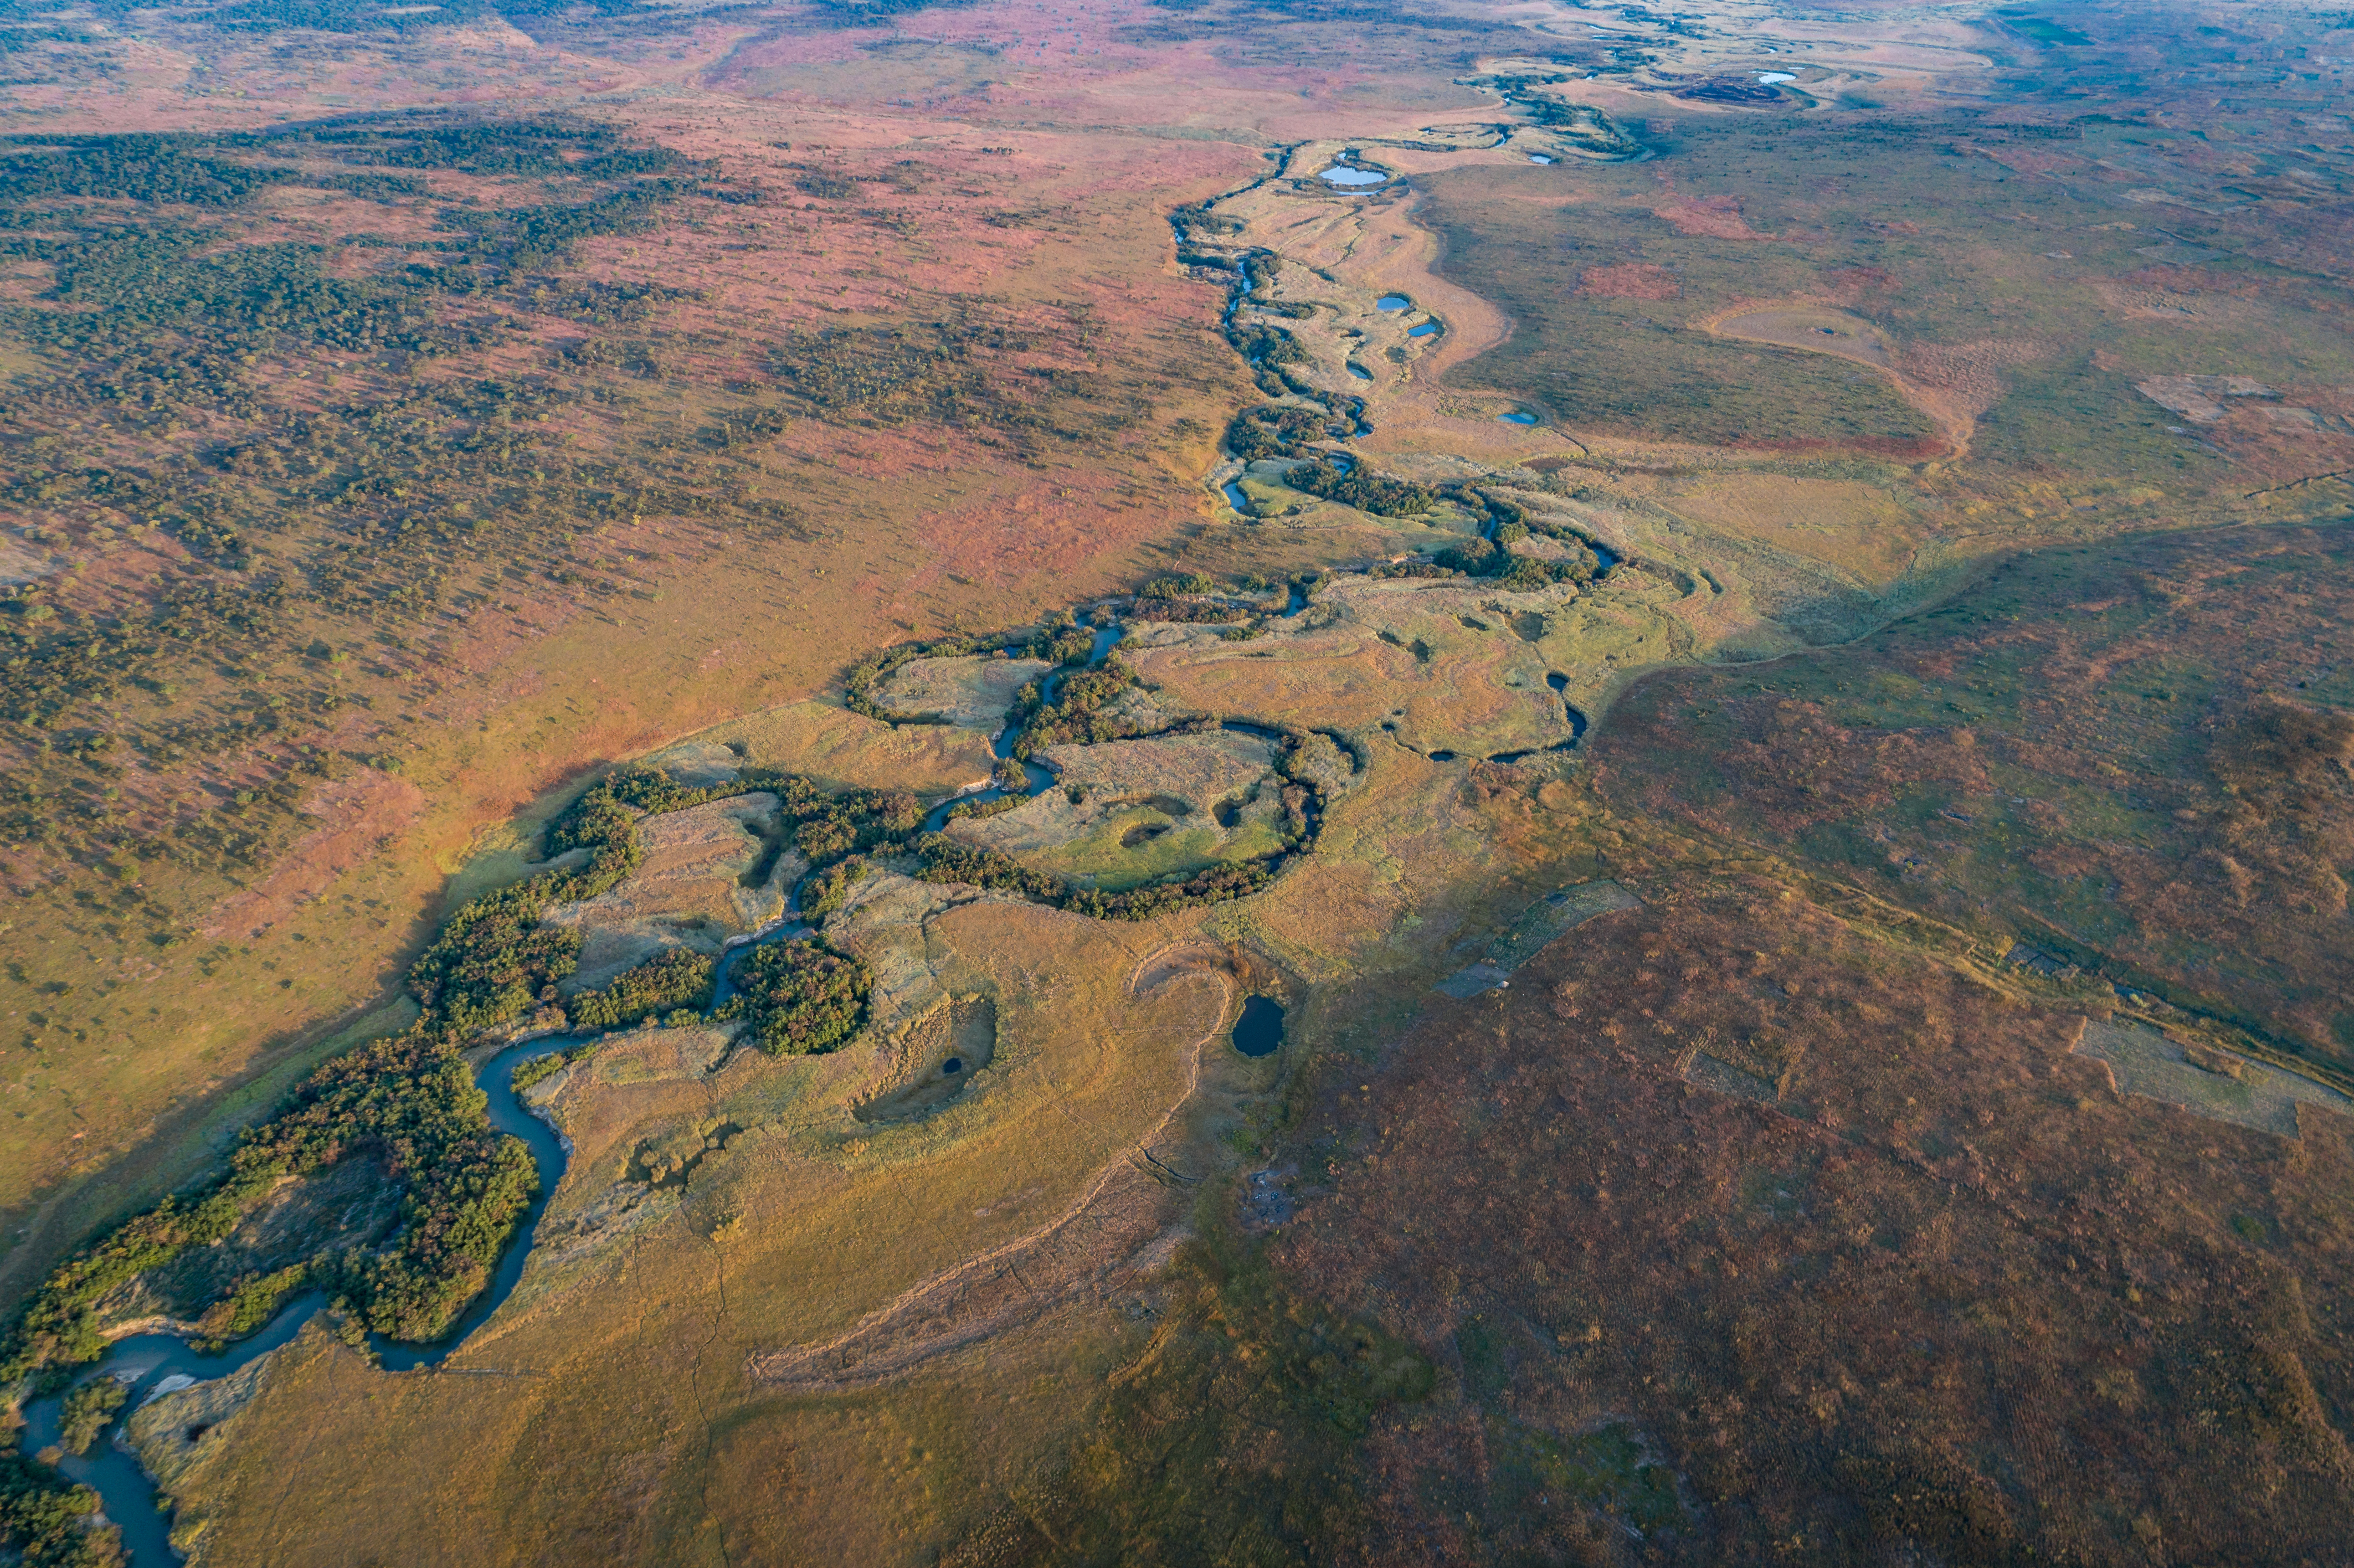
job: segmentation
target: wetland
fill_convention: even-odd
[[[304,15],[300,28],[179,14],[16,30],[0,370],[15,379],[0,748],[15,1410],[4,1544],[39,1566],[193,1561],[1097,1563],[1224,1552],[1275,1562],[1734,1560],[2325,1562],[2342,1538],[2349,1059],[2341,876],[2354,807],[2354,693],[2323,654],[2344,630],[2354,368],[2327,224],[2348,178],[2326,118],[2327,19],[2166,4],[2069,16],[1877,7],[1791,26],[1731,8],[1552,32],[1490,5],[1442,17],[1120,5],[1079,16],[984,3],[863,13]]]

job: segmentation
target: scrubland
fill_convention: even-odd
[[[2343,1268],[2354,1029],[2342,961],[2351,721],[2336,664],[2348,420],[2341,158],[2326,19],[2269,7],[1959,12],[1426,15],[1122,4],[614,12],[103,14],[15,48],[1,171],[0,365],[16,392],[0,724],[16,1112],[8,1283],[23,1297],[69,1255],[124,1266],[100,1315],[40,1342],[36,1378],[143,1316],[230,1339],[264,1319],[318,1245],[388,1262],[266,1361],[145,1407],[130,1426],[199,1561],[1108,1563],[2335,1562],[2349,1473]],[[568,1150],[514,1293],[437,1369],[385,1371],[358,1327],[422,1338],[461,1306],[525,1196],[512,1147],[473,1125],[462,1065],[567,1008],[603,1036],[551,1038],[525,1090]],[[107,1223],[200,1179],[319,1062],[293,1112],[234,1157],[222,1244],[143,1261]],[[104,1560],[51,1470],[11,1456],[5,1527],[49,1562]],[[790,893],[823,945],[755,947],[730,1003],[711,991],[722,944],[782,922]],[[1020,758],[1054,775],[1034,798],[916,824]],[[1246,1060],[1225,1039],[1246,993],[1285,1005],[1284,1049]],[[430,1103],[470,1194],[383,1107]],[[1336,159],[1395,176],[1353,195],[1316,177]]]

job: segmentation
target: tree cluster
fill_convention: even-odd
[[[1322,457],[1292,468],[1283,478],[1289,487],[1377,515],[1405,517],[1429,512],[1436,503],[1437,496],[1429,487],[1418,483],[1374,475],[1361,466],[1344,472]]]
[[[701,1013],[709,1007],[716,969],[715,958],[684,948],[673,948],[620,975],[600,990],[574,996],[566,1005],[569,1022],[578,1030],[609,1030],[621,1028],[686,1008]]]
[[[854,957],[835,953],[814,942],[789,942],[755,947],[736,963],[734,973],[736,991],[716,1014],[723,1020],[742,1019],[749,1024],[752,1042],[772,1056],[828,1053],[864,1027],[873,981],[867,965]]]

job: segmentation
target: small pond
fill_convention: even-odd
[[[1250,509],[1250,500],[1236,482],[1230,481],[1222,485],[1223,492],[1230,505],[1237,512],[1248,515]]]
[[[1535,426],[1539,421],[1538,417],[1533,413],[1524,410],[1516,410],[1498,416],[1499,421],[1523,426]]]
[[[1369,381],[1373,379],[1373,372],[1352,361],[1346,364],[1346,370],[1352,376],[1360,379]]]
[[[1797,80],[1797,76],[1792,73],[1775,71],[1757,72],[1756,79],[1761,85],[1772,86]]]
[[[1555,161],[1548,155],[1538,154],[1530,154],[1527,160],[1532,164],[1548,165]]]
[[[1383,184],[1391,176],[1382,172],[1345,165],[1336,165],[1321,172],[1320,177],[1331,185],[1345,188],[1360,188]]]
[[[1263,1057],[1275,1052],[1283,1041],[1285,1009],[1272,999],[1262,995],[1253,995],[1246,999],[1241,1014],[1232,1032],[1232,1040],[1237,1051],[1247,1057]]]
[[[1440,323],[1435,321],[1429,321],[1418,324],[1408,329],[1407,335],[1411,337],[1422,337],[1437,334],[1442,330]]]
[[[1410,308],[1412,302],[1407,296],[1394,293],[1380,297],[1375,302],[1377,310],[1384,313],[1401,312]]]

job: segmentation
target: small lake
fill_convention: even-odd
[[[1246,999],[1241,1014],[1232,1032],[1232,1040],[1237,1051],[1246,1057],[1258,1058],[1270,1054],[1279,1047],[1283,1039],[1285,1009],[1272,999],[1262,995],[1253,995]]]
[[[1442,330],[1440,323],[1434,321],[1420,323],[1409,329],[1406,335],[1410,337],[1421,337],[1437,334]]]
[[[1410,308],[1412,302],[1409,297],[1394,293],[1380,297],[1375,302],[1375,308],[1382,313],[1393,313],[1401,312]]]
[[[1385,183],[1390,176],[1386,173],[1344,165],[1336,165],[1321,172],[1320,177],[1334,185],[1346,188],[1361,188]]]

